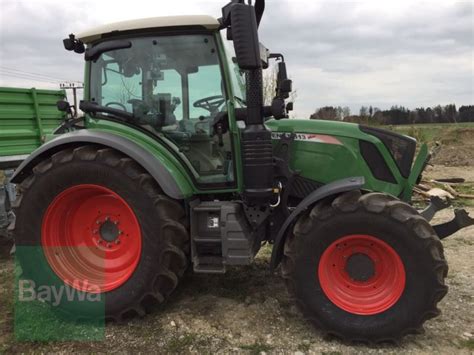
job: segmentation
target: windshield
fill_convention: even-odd
[[[90,101],[103,109],[97,109],[100,115],[116,118],[118,110],[130,113],[128,121],[161,136],[181,154],[185,156],[195,171],[199,182],[229,182],[233,180],[232,155],[229,134],[219,137],[214,134],[213,127],[214,120],[219,113],[226,110],[227,95],[223,81],[216,40],[213,35],[195,35],[155,36],[126,39],[131,41],[131,47],[109,51],[102,54],[97,61],[91,61]]]
[[[182,36],[150,37],[131,39],[131,48],[115,50],[104,53],[96,62],[92,62],[91,69],[91,85],[90,96],[91,100],[102,106],[111,107],[129,112],[157,128],[169,125],[184,119],[189,119],[216,114],[222,107],[223,100],[219,100],[220,105],[200,105],[199,100],[213,96],[224,99],[225,95],[216,48],[213,37],[209,35],[184,35]]]

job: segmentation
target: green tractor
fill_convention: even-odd
[[[148,312],[152,304],[164,302],[172,294],[189,265],[198,273],[221,274],[234,265],[249,265],[263,244],[273,245],[270,269],[280,268],[290,294],[306,317],[326,333],[346,339],[374,342],[392,340],[419,331],[426,320],[438,315],[437,304],[448,292],[444,281],[448,269],[440,240],[472,222],[465,212],[459,212],[451,222],[432,227],[428,221],[443,204],[436,200],[421,213],[410,205],[412,191],[430,157],[425,145],[421,147],[415,160],[416,140],[387,131],[349,123],[288,119],[292,104],[286,102],[292,89],[282,54],[269,52],[258,40],[258,27],[264,11],[264,0],[255,1],[255,6],[234,0],[222,9],[222,19],[200,16],[166,17],[114,23],[64,40],[65,48],[85,56],[85,79],[84,100],[79,105],[85,116],[77,117],[68,102],[58,101],[58,108],[68,113],[68,119],[16,169],[12,181],[19,186],[20,197],[16,203],[15,246],[37,248],[46,262],[30,263],[39,255],[17,254],[25,274],[40,283],[49,282],[45,274],[70,287],[79,288],[106,298],[102,318],[119,321]],[[264,107],[262,96],[262,70],[268,67],[269,60],[277,60],[279,70],[273,104]],[[91,316],[86,309],[79,309],[81,317]],[[65,311],[75,311],[62,304]]]

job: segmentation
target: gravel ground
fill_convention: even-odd
[[[73,351],[98,352],[221,353],[291,353],[338,354],[354,353],[467,354],[474,354],[474,277],[472,273],[474,265],[474,226],[459,232],[444,242],[446,255],[450,268],[447,280],[450,289],[448,294],[439,305],[442,315],[426,323],[424,334],[407,337],[397,345],[389,344],[370,347],[362,344],[344,344],[337,340],[324,338],[320,332],[304,321],[299,313],[289,301],[284,284],[278,275],[268,272],[270,249],[265,247],[259,254],[255,264],[248,267],[236,268],[221,276],[188,274],[170,302],[154,311],[143,319],[136,319],[124,324],[107,324],[104,340],[95,342],[33,343],[14,342],[12,332],[12,261],[5,250],[0,256],[0,310],[6,317],[0,320],[0,352],[53,352],[68,353]],[[442,172],[450,176],[463,177],[474,182],[474,168],[453,169],[442,167]],[[452,208],[439,213],[434,222],[440,222],[451,218]],[[441,169],[435,168],[427,176],[438,177]],[[469,212],[474,216],[474,208],[469,207]]]

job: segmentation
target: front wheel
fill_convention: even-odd
[[[394,341],[407,334],[419,332],[426,320],[440,314],[436,306],[448,291],[443,281],[447,273],[447,266],[440,241],[431,227],[412,207],[390,196],[378,193],[362,195],[358,190],[341,195],[334,200],[319,203],[308,213],[300,217],[292,234],[286,242],[282,270],[290,293],[306,317],[326,333],[346,340],[375,342]]]

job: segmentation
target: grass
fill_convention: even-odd
[[[14,284],[13,263],[2,258],[0,258],[0,264],[2,267],[0,274],[0,312],[1,316],[0,325],[0,354],[8,353],[14,341],[12,331],[12,326],[14,310],[14,305],[13,288]]]
[[[266,352],[266,353],[274,349],[273,348],[273,347],[265,343],[259,342],[255,342],[254,344],[248,345],[242,345],[239,347],[243,350],[246,350],[250,352],[250,354],[254,355],[258,355],[262,352]]]
[[[181,353],[184,351],[188,350],[189,347],[197,342],[197,335],[193,334],[186,334],[184,335],[177,335],[172,338],[171,339],[167,344],[166,347],[167,351],[171,353]]]
[[[200,353],[205,353],[207,348],[208,350],[211,346],[212,338],[199,335],[195,333],[187,333],[183,334],[176,334],[166,343],[165,347],[166,353],[181,354],[179,353],[189,352],[189,349],[191,346]],[[221,338],[219,341],[223,341]]]
[[[466,130],[473,130],[474,135],[474,123],[468,122],[469,123],[447,124],[424,124],[402,125],[395,125],[386,126],[383,128],[388,128],[393,131],[410,136],[417,139],[420,142],[431,144],[438,142],[444,143],[455,142],[460,132]]]
[[[474,339],[468,339],[470,340],[465,340],[461,341],[459,345],[463,348],[471,350],[474,350]]]

